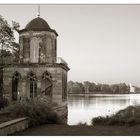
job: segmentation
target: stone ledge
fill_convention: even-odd
[[[70,69],[68,66],[62,63],[15,63],[11,64],[6,64],[2,66],[5,68],[9,68],[13,67],[20,68],[34,68],[32,67],[36,68],[40,67],[38,68],[43,67],[49,67],[47,68],[52,67],[58,67],[59,68],[60,67],[66,70],[67,71],[71,70]]]
[[[21,131],[27,128],[28,128],[28,118],[19,118],[17,119],[16,119],[2,123],[0,125],[0,136],[4,136],[10,134],[12,134],[16,132]]]

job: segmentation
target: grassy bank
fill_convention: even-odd
[[[140,125],[132,126],[131,127],[125,126],[91,126],[74,126],[62,125],[51,124],[47,125],[43,125],[32,128],[30,128],[21,132],[19,132],[13,135],[20,136],[140,136]]]
[[[140,106],[130,106],[125,109],[118,111],[117,113],[110,116],[102,117],[100,116],[92,119],[92,125],[95,125],[93,126],[98,125],[122,125],[120,126],[124,125],[129,126],[136,125],[140,124]]]

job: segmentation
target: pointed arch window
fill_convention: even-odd
[[[48,96],[51,97],[52,97],[52,78],[51,74],[47,71],[45,71],[42,76],[42,93],[43,93]]]
[[[30,84],[30,98],[36,97],[37,93],[37,80],[36,75],[32,72],[31,71],[28,75],[28,77]]]
[[[17,72],[15,72],[12,77],[12,100],[17,100],[18,98],[19,93],[20,95],[19,90],[19,80],[21,79],[21,75]]]

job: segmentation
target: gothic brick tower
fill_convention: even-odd
[[[8,97],[11,100],[16,100],[23,98],[29,98],[27,99],[33,98],[41,94],[48,96],[53,100],[58,102],[62,102],[66,101],[67,97],[67,73],[69,69],[67,63],[63,60],[61,58],[57,59],[57,38],[58,34],[55,30],[51,29],[47,22],[43,19],[39,17],[37,17],[29,22],[26,26],[25,29],[20,30],[19,33],[19,42],[20,46],[19,51],[19,62],[15,64],[6,65],[4,68],[3,80],[4,82],[4,95]]]

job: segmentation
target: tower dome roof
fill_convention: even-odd
[[[49,32],[50,28],[50,27],[47,22],[43,19],[39,17],[36,18],[32,20],[26,25],[25,29],[35,31],[44,31],[48,30]]]
[[[51,29],[47,22],[43,19],[39,17],[38,17],[36,18],[35,18],[32,20],[26,25],[25,29],[20,30],[19,33],[26,31],[48,31],[53,32],[58,36],[57,32],[53,29]]]

